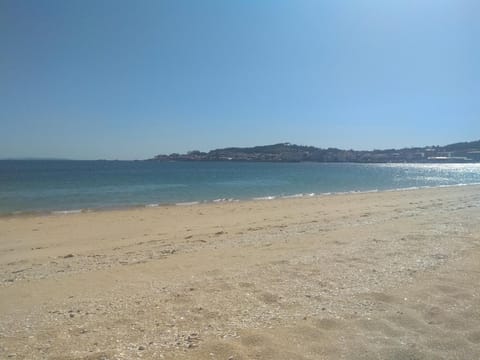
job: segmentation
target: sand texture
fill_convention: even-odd
[[[272,359],[480,359],[480,186],[459,187],[246,202],[122,210],[63,215],[0,217],[0,359],[205,359],[213,360]]]

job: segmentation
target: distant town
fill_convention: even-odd
[[[184,154],[173,153],[168,155],[158,155],[148,160],[155,161],[239,161],[262,162],[342,162],[365,163],[465,163],[480,162],[480,140],[476,141],[456,143],[444,146],[432,146],[408,148],[365,151],[345,150],[334,148],[323,149],[311,146],[305,146],[286,143],[242,148],[236,147],[217,149],[207,152],[203,152],[194,150]]]

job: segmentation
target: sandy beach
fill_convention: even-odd
[[[221,360],[261,359],[480,359],[480,186],[457,187],[258,201],[133,209],[61,215],[15,216],[0,217],[0,359],[216,359]]]

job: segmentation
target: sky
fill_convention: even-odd
[[[376,149],[445,144],[480,139],[480,2],[476,0],[344,0],[291,1],[159,0],[126,1],[118,0],[0,0],[0,158],[27,157],[47,157],[81,159],[145,159],[157,154],[238,146],[251,146],[285,142],[322,147]]]

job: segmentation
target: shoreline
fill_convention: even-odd
[[[328,196],[334,196],[354,194],[382,193],[387,192],[415,191],[416,190],[444,188],[452,188],[470,186],[480,186],[480,183],[460,183],[460,184],[425,186],[418,186],[402,188],[362,190],[358,190],[318,193],[301,193],[285,195],[269,195],[260,197],[240,198],[222,198],[210,200],[202,200],[185,202],[171,203],[147,203],[131,204],[116,206],[110,206],[90,208],[70,209],[44,210],[15,211],[13,212],[0,212],[0,218],[25,217],[65,215],[117,211],[124,211],[147,208],[146,209],[182,206],[191,206],[215,204],[235,203],[260,201],[283,200],[309,198],[320,198]]]
[[[480,280],[480,222],[480,186],[457,186],[416,190],[345,194],[332,196],[204,204],[200,206],[174,206],[60,215],[0,218],[0,357],[18,359],[92,360],[141,358],[146,359],[245,360],[254,358],[288,360],[399,358],[437,359],[478,358],[480,354],[480,291],[476,285]]]

